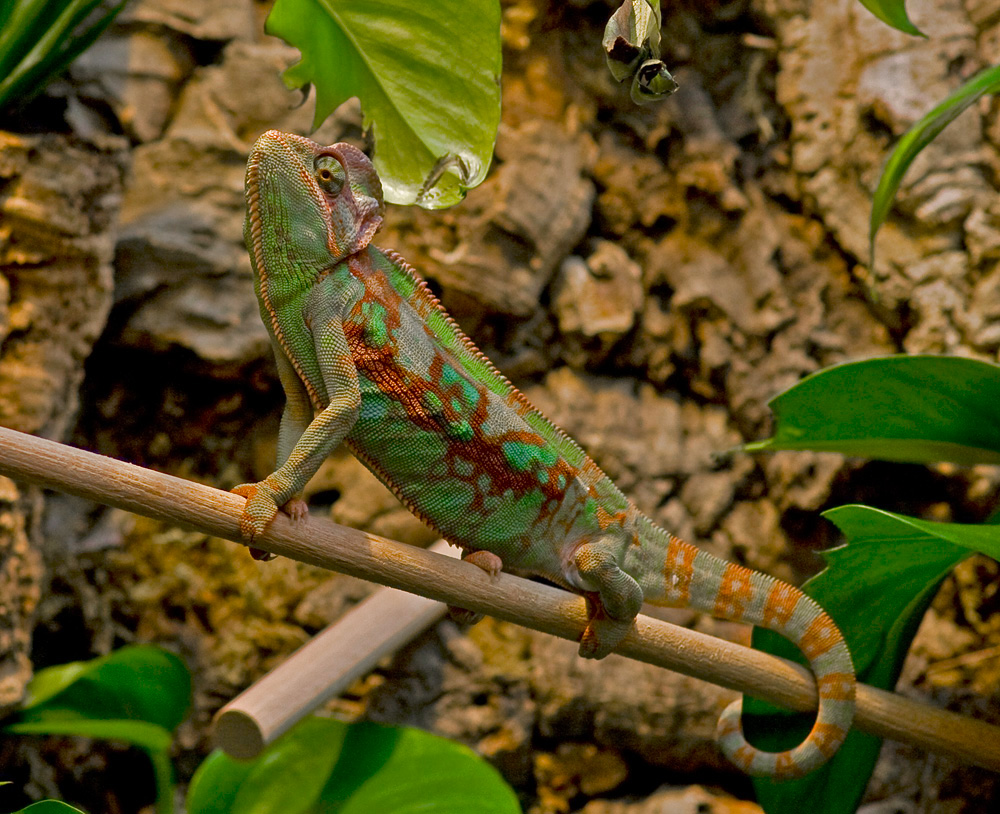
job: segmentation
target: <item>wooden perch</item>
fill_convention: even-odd
[[[368,673],[383,656],[390,654],[442,617],[447,609],[447,605],[419,595],[383,587],[357,605],[218,711],[214,719],[213,740],[224,752],[237,759],[251,759],[300,720],[345,689],[352,681]],[[457,558],[461,552],[444,541],[439,541],[428,549],[441,555]]]
[[[256,546],[273,553],[405,590],[576,641],[587,623],[584,598],[559,589],[502,573],[495,579],[473,565],[311,517],[295,524],[281,513]],[[231,540],[240,541],[238,522],[245,500],[232,494],[0,427],[0,473]],[[616,653],[737,690],[795,710],[808,711],[816,708],[816,689],[810,673],[797,664],[642,615]],[[911,744],[995,771],[1000,771],[1000,728],[865,685],[858,685],[857,729]]]

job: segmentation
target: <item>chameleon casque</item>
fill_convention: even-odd
[[[262,481],[234,489],[247,499],[240,526],[249,543],[265,530],[281,507],[294,518],[306,513],[300,493],[325,458],[342,442],[412,511],[483,569],[538,576],[587,596],[590,619],[580,644],[581,656],[601,659],[613,650],[629,630],[642,604],[694,608],[720,618],[769,627],[793,641],[809,660],[818,685],[819,707],[815,725],[805,740],[789,752],[768,753],[751,746],[742,735],[740,700],[727,707],[719,721],[719,746],[736,765],[751,774],[793,778],[816,768],[833,754],[845,738],[854,714],[855,676],[848,648],[830,616],[798,589],[769,576],[714,557],[662,530],[634,506],[579,446],[529,403],[459,329],[415,271],[397,253],[370,246],[384,211],[380,181],[368,157],[350,144],[323,146],[301,137],[269,130],[255,144],[247,166],[245,238],[251,258],[262,318],[269,332],[286,401],[279,432],[276,470]]]

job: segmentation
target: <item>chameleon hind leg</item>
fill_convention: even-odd
[[[564,566],[564,572],[569,582],[583,591],[588,603],[588,624],[581,639],[579,653],[580,657],[601,659],[613,651],[630,630],[643,602],[643,593],[638,583],[620,568],[616,554],[620,547],[619,541],[611,536],[580,543],[573,548],[571,556]]]
[[[463,551],[462,560],[475,565],[487,573],[491,578],[495,578],[501,573],[503,566],[503,561],[497,554],[484,550],[477,551]],[[475,624],[483,618],[484,614],[456,606],[448,605],[448,616],[455,622],[462,625],[468,625]]]

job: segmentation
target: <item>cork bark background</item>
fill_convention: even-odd
[[[599,0],[504,0],[503,117],[491,176],[458,207],[436,213],[392,207],[376,244],[399,250],[428,280],[463,327],[530,398],[575,437],[642,508],[667,528],[725,557],[797,582],[821,567],[816,551],[838,541],[820,510],[857,501],[937,519],[979,521],[995,506],[996,470],[890,465],[825,454],[725,455],[769,431],[768,399],[807,374],[837,362],[895,352],[956,354],[995,361],[1000,345],[1000,104],[987,99],[964,114],[915,162],[882,235],[876,268],[867,268],[867,227],[873,189],[890,145],[919,116],[1000,52],[1000,8],[991,0],[910,0],[909,11],[928,39],[909,38],[880,24],[855,0],[745,0],[663,3],[665,57],[682,88],[663,104],[638,109],[607,73],[599,39],[613,4]],[[244,163],[250,144],[267,127],[307,133],[313,110],[279,80],[296,52],[261,32],[268,5],[250,0],[134,0],[108,33],[0,135],[0,423],[227,488],[271,471],[282,396],[257,310],[242,235]],[[208,749],[206,724],[215,709],[369,592],[367,584],[286,561],[259,564],[234,545],[0,479],[0,711],[14,708],[34,667],[97,655],[134,640],[158,643],[182,655],[195,674],[195,711],[177,738],[177,772],[184,781]],[[499,767],[532,813],[753,812],[748,783],[718,756],[711,734],[729,692],[613,656],[600,663],[581,662],[572,644],[487,619],[467,631],[445,621],[334,702],[337,713],[420,726],[467,743]],[[997,722],[1000,648],[996,562],[974,558],[950,577],[921,628],[901,690]],[[28,743],[0,742],[4,775],[36,796],[58,796],[96,810],[136,812],[151,801],[142,758],[119,748],[65,740]],[[1000,790],[996,777],[888,743],[868,792],[869,812],[995,812]],[[311,510],[395,539],[424,545],[434,537],[349,456],[337,453],[310,484]],[[358,109],[347,106],[313,137],[365,144]],[[683,611],[670,619],[741,640],[746,631]]]

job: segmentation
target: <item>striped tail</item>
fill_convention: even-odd
[[[655,537],[667,537],[661,586],[645,585],[647,601],[654,605],[693,608],[723,619],[757,625],[775,631],[792,641],[807,657],[817,684],[819,703],[815,724],[806,739],[794,749],[778,753],[765,752],[749,744],[743,733],[741,721],[742,698],[728,706],[720,718],[716,736],[721,748],[728,758],[748,774],[787,779],[801,776],[819,767],[835,753],[846,737],[855,713],[856,678],[850,654],[842,635],[832,620],[816,602],[796,588],[772,577],[735,564],[726,562],[664,532],[650,523],[649,531]],[[664,550],[654,543],[650,548]]]

